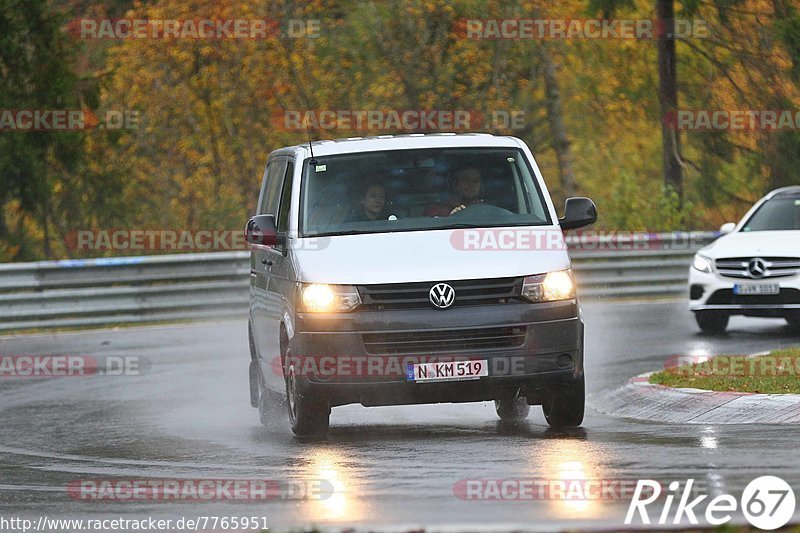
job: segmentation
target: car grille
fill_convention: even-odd
[[[363,304],[358,309],[371,310],[428,308],[434,308],[429,299],[429,291],[437,282],[423,282],[371,285],[361,285],[357,287]],[[475,305],[486,305],[522,302],[521,293],[523,278],[519,277],[505,278],[447,281],[455,289],[455,301],[451,307]]]
[[[793,276],[800,272],[800,258],[786,257],[765,257],[761,258],[747,257],[741,257],[737,258],[730,258],[718,259],[715,261],[716,269],[721,276],[734,278],[757,279],[775,278]],[[750,262],[756,259],[762,259],[765,270],[763,275],[754,275],[749,268]]]
[[[440,330],[369,333],[361,334],[367,354],[399,354],[446,353],[513,348],[524,346],[527,330],[527,326],[505,326],[499,327]]]
[[[721,289],[716,291],[711,295],[706,303],[710,305],[724,305],[728,304],[741,305],[770,305],[793,304],[800,304],[800,289],[782,288],[779,294],[771,295],[735,295],[731,289]]]

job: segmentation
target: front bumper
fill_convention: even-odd
[[[540,403],[545,392],[582,376],[584,327],[576,300],[539,304],[514,304],[455,308],[448,310],[424,309],[356,312],[333,315],[298,315],[287,361],[295,366],[295,373],[302,377],[305,389],[324,396],[332,406],[354,403],[370,406],[426,403],[483,401],[525,395],[529,403]],[[474,380],[418,383],[407,379],[408,363],[468,360],[487,360],[489,375]],[[473,346],[458,341],[463,338],[476,338]],[[513,343],[501,335],[513,335]],[[416,339],[431,339],[430,344]],[[376,337],[387,342],[373,342]],[[437,335],[444,340],[436,344]]]
[[[690,300],[689,305],[690,311],[714,311],[723,312],[730,315],[738,315],[768,317],[783,317],[793,314],[800,313],[800,276],[773,278],[766,278],[761,280],[726,278],[713,271],[707,274],[690,267],[689,276]],[[765,284],[779,284],[780,293],[775,295],[739,295],[733,294],[734,284]]]

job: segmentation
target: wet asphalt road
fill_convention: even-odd
[[[328,440],[303,443],[292,437],[282,411],[274,428],[263,428],[248,402],[246,321],[224,322],[0,338],[0,354],[142,355],[153,363],[150,372],[143,376],[40,379],[3,379],[0,386],[0,515],[56,518],[145,517],[260,516],[273,532],[306,527],[400,530],[423,527],[432,530],[552,530],[585,528],[620,529],[628,501],[464,501],[453,494],[457,481],[472,478],[699,479],[711,493],[740,493],[749,480],[764,474],[780,475],[799,491],[800,471],[796,458],[797,426],[675,426],[612,418],[589,409],[582,429],[561,432],[549,430],[538,407],[533,407],[527,424],[514,428],[499,423],[491,403],[368,408],[350,405],[333,409]],[[587,324],[587,373],[589,393],[615,387],[634,375],[659,368],[670,354],[748,353],[800,344],[780,320],[733,319],[728,334],[712,337],[699,334],[684,302],[590,303],[584,305]],[[325,479],[334,489],[334,495],[322,500],[281,499],[268,502],[91,502],[71,500],[65,489],[70,481],[85,479],[216,478],[269,479],[286,483]]]

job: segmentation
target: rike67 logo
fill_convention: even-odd
[[[731,522],[734,513],[739,509],[750,524],[762,530],[772,530],[782,527],[792,519],[795,509],[795,495],[789,484],[781,478],[774,476],[762,476],[751,481],[743,491],[740,502],[731,494],[721,494],[708,501],[708,495],[700,495],[690,501],[694,480],[689,478],[681,489],[681,482],[675,481],[669,484],[661,512],[653,515],[652,520],[659,525],[688,523],[699,526],[698,515],[705,519],[706,524],[717,526]],[[648,511],[657,511],[647,508],[662,496],[661,484],[652,480],[639,480],[625,519],[626,526],[632,524],[637,514],[642,524],[651,524],[651,517]],[[679,502],[673,507],[674,500]]]

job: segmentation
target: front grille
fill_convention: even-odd
[[[367,354],[399,354],[448,353],[469,351],[514,348],[523,346],[525,342],[527,326],[505,326],[500,327],[441,330],[410,331],[396,332],[366,333],[361,335]]]
[[[800,289],[782,288],[779,294],[771,295],[735,295],[731,289],[721,289],[716,291],[711,295],[706,303],[710,305],[726,305],[730,304],[737,305],[770,305],[793,304],[800,304]]]
[[[429,299],[429,291],[438,281],[371,285],[361,285],[357,287],[363,304],[358,309],[376,310],[397,309],[434,308]],[[452,307],[475,305],[487,305],[522,302],[521,293],[523,278],[519,277],[505,278],[447,281],[455,289],[455,300]]]
[[[739,257],[737,258],[730,258],[718,259],[715,261],[716,269],[721,276],[733,278],[758,279],[773,278],[793,276],[800,272],[800,258],[786,257]],[[763,276],[753,275],[749,269],[750,262],[756,259],[761,259],[765,268]]]

